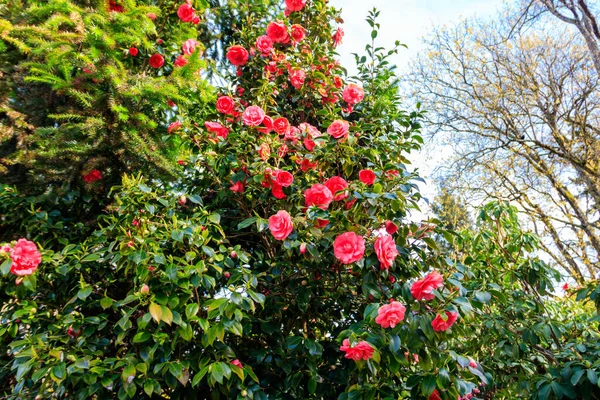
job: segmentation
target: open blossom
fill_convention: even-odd
[[[334,256],[344,264],[350,264],[359,260],[363,257],[365,249],[365,243],[363,237],[353,232],[346,232],[336,237],[334,241]]]
[[[232,361],[231,360],[231,364],[240,368],[243,368],[243,366],[241,362],[237,359],[236,359]]]
[[[231,191],[239,193],[243,193],[245,189],[245,183],[244,181],[240,181],[233,183],[235,182],[231,181],[232,185],[230,188]]]
[[[134,57],[138,55],[138,49],[135,47],[130,47],[128,51],[130,55]]]
[[[324,184],[331,192],[334,195],[333,200],[338,201],[342,200],[350,196],[346,190],[348,186],[348,182],[339,176],[335,176],[324,182]]]
[[[306,74],[304,70],[300,69],[293,69],[289,71],[289,79],[291,83],[296,89],[300,89],[303,85],[306,77]]]
[[[332,38],[335,47],[339,46],[342,42],[344,34],[344,30],[340,27],[338,27],[336,32],[333,36]]]
[[[215,137],[221,137],[224,139],[226,139],[228,135],[229,131],[229,129],[219,123],[216,122],[206,121],[205,126],[209,132],[215,133]]]
[[[263,56],[268,56],[271,52],[273,49],[274,42],[273,41],[270,37],[266,35],[261,35],[263,36],[260,36],[256,39],[255,46]]]
[[[161,55],[157,53],[155,54],[154,54],[150,57],[149,62],[150,66],[156,69],[161,68],[164,64],[164,57]]]
[[[340,348],[341,351],[346,353],[345,358],[351,359],[356,361],[361,360],[366,360],[370,359],[373,355],[374,349],[369,343],[365,341],[361,341],[357,343],[354,347],[350,347],[350,343],[348,339],[344,339],[342,346]]]
[[[290,125],[288,120],[284,117],[279,117],[273,121],[273,128],[278,134],[282,135],[286,133],[290,128]]]
[[[432,291],[439,288],[443,287],[443,279],[442,275],[435,271],[433,271],[424,278],[413,283],[411,289],[411,293],[416,300],[430,300],[434,298]]]
[[[102,174],[100,170],[94,169],[88,173],[83,176],[83,178],[86,183],[92,183],[102,179]]]
[[[405,306],[395,300],[389,304],[384,305],[378,309],[378,315],[375,319],[375,322],[380,325],[384,328],[394,328],[398,324],[404,319],[406,310]]]
[[[354,105],[358,103],[363,100],[364,96],[364,91],[362,87],[354,83],[350,83],[344,90],[342,96],[345,102],[350,105]]]
[[[178,16],[182,22],[192,22],[195,16],[195,11],[191,4],[185,3],[184,3],[179,6],[177,13]]]
[[[241,66],[245,65],[248,61],[249,57],[248,51],[242,46],[238,45],[232,45],[228,50],[226,54],[227,59],[229,60],[232,65],[237,66]]]
[[[198,42],[194,39],[187,39],[182,45],[182,50],[184,55],[191,55],[195,50],[198,44]]]
[[[268,225],[271,232],[273,236],[276,240],[283,240],[288,237],[293,230],[293,226],[291,217],[288,212],[284,210],[279,210],[275,215],[271,216],[268,220]]]
[[[279,170],[277,170],[274,175],[275,177],[275,181],[278,183],[283,187],[288,187],[292,184],[294,179],[292,174],[287,171]]]
[[[235,113],[235,103],[233,99],[231,97],[227,96],[221,96],[217,99],[216,106],[217,111],[223,114],[230,115],[234,115]]]
[[[347,135],[349,130],[349,124],[347,121],[341,120],[334,120],[328,128],[327,131],[328,134],[337,139],[348,136]]]
[[[398,231],[398,226],[394,223],[391,221],[385,221],[385,228],[386,232],[390,235],[392,235]]]
[[[289,37],[287,29],[283,22],[276,21],[269,23],[267,27],[266,32],[268,36],[273,42],[278,43],[286,43],[289,41]]]
[[[450,328],[456,321],[458,317],[458,313],[454,311],[446,311],[445,314],[446,318],[445,322],[440,314],[437,315],[431,323],[434,331],[439,332],[444,331]]]
[[[304,192],[305,200],[305,205],[308,207],[312,206],[316,206],[322,209],[327,209],[330,204],[333,200],[333,195],[329,189],[325,185],[319,184],[315,184],[308,189]]]
[[[283,186],[274,180],[272,183],[271,181],[271,192],[275,198],[279,199],[283,199],[287,197],[285,193],[283,191]]]
[[[285,0],[286,7],[289,11],[293,12],[302,10],[305,7],[307,0]]]
[[[393,238],[389,235],[384,235],[377,238],[374,245],[375,252],[380,263],[382,269],[387,269],[393,264],[394,260],[399,254],[397,250],[395,242]]]
[[[303,40],[305,38],[306,34],[306,30],[301,25],[295,24],[291,26],[291,35],[295,42],[299,42]]]
[[[177,67],[181,67],[185,66],[188,62],[188,61],[183,55],[179,55],[174,62],[174,66]]]
[[[248,126],[256,126],[260,125],[263,121],[265,117],[265,112],[258,106],[250,106],[243,112],[242,117],[243,123]]]
[[[375,181],[376,177],[375,173],[371,170],[369,169],[365,169],[367,170],[361,170],[359,173],[359,179],[364,183],[368,185],[372,185]]]
[[[10,272],[16,275],[21,276],[29,275],[33,273],[41,262],[41,255],[39,252],[35,243],[25,239],[19,239],[15,245],[10,251],[10,257],[12,261]]]
[[[182,125],[183,124],[179,121],[175,121],[168,125],[167,131],[169,134],[180,129]]]

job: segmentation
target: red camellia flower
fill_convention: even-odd
[[[243,193],[245,189],[245,183],[242,181],[235,182],[231,181],[232,185],[230,188],[231,191],[239,193]]]
[[[188,61],[183,55],[179,55],[174,62],[174,66],[177,67],[182,67],[186,65]]]
[[[388,235],[384,235],[377,238],[374,245],[375,252],[380,263],[382,269],[388,269],[392,264],[394,260],[399,254],[397,250],[396,245],[392,237]]]
[[[347,135],[349,130],[349,124],[347,121],[341,120],[334,120],[328,128],[327,131],[328,134],[337,139],[348,136]]]
[[[294,179],[292,174],[287,171],[279,170],[278,169],[275,173],[275,181],[283,187],[288,187],[292,184]]]
[[[346,232],[336,237],[333,244],[335,257],[344,264],[350,264],[359,260],[363,257],[365,250],[365,243],[363,237],[353,232]]]
[[[278,134],[282,135],[286,133],[290,128],[290,125],[288,120],[284,117],[279,117],[273,121],[273,128]]]
[[[157,17],[158,16],[154,13],[149,13],[148,12],[147,17],[150,19],[154,21]]]
[[[350,105],[354,105],[358,103],[363,100],[364,96],[364,91],[362,87],[353,83],[351,83],[344,89],[343,93],[343,97],[344,101]]]
[[[454,311],[445,311],[446,321],[439,313],[431,323],[434,331],[438,332],[445,331],[451,327],[456,321],[458,317],[458,313]]]
[[[217,111],[223,114],[230,115],[234,115],[235,113],[235,103],[233,99],[231,97],[227,96],[221,96],[217,99],[216,106]]]
[[[291,26],[291,35],[295,42],[299,42],[303,40],[306,35],[306,31],[301,25],[295,24]]]
[[[244,124],[248,126],[256,126],[260,125],[263,121],[265,117],[265,112],[258,106],[250,106],[245,109],[242,115],[242,119]]]
[[[182,50],[184,55],[191,55],[195,50],[198,44],[198,42],[194,39],[187,39],[182,45]]]
[[[169,134],[181,128],[182,124],[180,121],[177,121],[173,122],[168,126],[167,131]]]
[[[134,57],[138,55],[138,49],[135,47],[130,47],[128,51],[130,55]]]
[[[334,86],[337,88],[341,88],[343,85],[343,81],[339,76],[335,76],[334,79]]]
[[[154,54],[150,57],[149,62],[150,66],[156,69],[161,68],[164,64],[164,59],[162,55],[158,54]]]
[[[406,310],[405,306],[400,303],[396,301],[392,301],[390,304],[386,304],[379,308],[378,315],[374,321],[383,328],[394,328],[398,324],[404,319]]]
[[[205,126],[209,132],[211,132],[215,133],[215,137],[221,137],[224,139],[226,139],[228,135],[229,131],[230,130],[219,123],[215,122],[206,121]]]
[[[428,399],[429,400],[442,400],[438,391],[435,389],[431,394]]]
[[[279,21],[275,22],[272,22],[268,24],[266,31],[267,35],[273,42],[278,43],[287,43],[289,40],[288,32],[286,27],[284,23]]]
[[[285,0],[286,7],[289,11],[293,12],[302,10],[305,7],[307,0]]]
[[[344,339],[343,344],[340,348],[341,351],[346,353],[345,358],[351,359],[356,361],[361,360],[366,360],[370,359],[373,355],[374,351],[373,347],[366,341],[361,341],[357,343],[354,347],[350,347],[349,339]]]
[[[283,240],[288,237],[293,230],[293,226],[291,217],[288,212],[284,210],[279,210],[275,215],[271,216],[268,220],[269,228],[272,234],[276,240]]]
[[[270,54],[273,49],[274,42],[273,41],[270,37],[266,35],[261,35],[263,36],[260,36],[256,39],[255,46],[261,54],[261,55],[266,57]]]
[[[14,247],[10,250],[10,257],[12,261],[10,272],[19,276],[31,275],[37,268],[41,261],[41,255],[39,252],[35,243],[22,238],[18,240]]]
[[[376,177],[375,173],[371,170],[367,169],[368,170],[361,170],[359,173],[359,179],[364,183],[368,185],[372,185],[375,181]]]
[[[566,283],[561,286],[561,287],[563,290],[564,291],[568,291],[570,287],[568,283]]]
[[[195,25],[199,24],[200,22],[200,18],[198,16],[194,16],[191,22]]]
[[[117,12],[122,13],[124,10],[123,6],[118,4],[115,0],[110,0],[108,1],[109,7],[109,11],[113,12]]]
[[[83,176],[84,181],[87,183],[92,183],[102,179],[102,174],[100,170],[94,169],[88,173]]]
[[[305,172],[309,170],[316,169],[318,165],[317,161],[313,163],[309,161],[311,160],[304,158],[301,162],[301,169],[304,173]]]
[[[329,205],[333,200],[333,195],[331,191],[324,185],[320,184],[315,184],[308,189],[304,192],[305,200],[305,204],[307,207],[312,206],[316,206],[322,209],[327,209]]]
[[[398,231],[398,226],[391,221],[385,221],[385,226],[386,232],[390,235],[392,235]]]
[[[411,289],[411,293],[416,300],[430,300],[434,298],[432,291],[439,288],[443,286],[443,276],[437,272],[433,271],[424,278],[413,283]]]
[[[236,359],[232,361],[231,360],[231,364],[240,368],[243,368],[243,366],[241,362],[237,359]]]
[[[329,223],[329,220],[317,218],[316,221],[315,226],[321,229],[326,227]]]
[[[300,89],[303,85],[306,77],[306,73],[301,69],[294,69],[289,71],[289,79],[291,83],[296,89]]]
[[[345,199],[349,196],[348,192],[344,191],[348,188],[348,182],[339,176],[335,176],[324,182],[324,184],[331,192],[334,195],[333,200],[338,201]]]
[[[303,141],[303,143],[306,149],[310,152],[312,152],[312,151],[316,145],[316,144],[313,140],[309,138],[305,138]]]
[[[228,50],[226,56],[232,65],[237,66],[241,66],[245,65],[248,61],[249,57],[248,51],[242,46],[238,45],[232,45]]]
[[[271,185],[271,192],[275,198],[279,199],[283,199],[287,197],[285,193],[283,191],[283,186],[277,182],[272,180]]]
[[[195,16],[195,11],[191,4],[185,3],[179,6],[177,13],[178,16],[182,22],[192,22]]]
[[[335,47],[339,46],[342,42],[344,34],[344,30],[340,27],[338,27],[336,32],[332,37],[334,44]]]

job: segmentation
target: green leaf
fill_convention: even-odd
[[[80,260],[82,262],[90,262],[97,261],[99,258],[100,260],[100,255],[96,253],[92,253],[87,255]]]
[[[149,380],[147,380],[144,384],[143,388],[145,393],[150,397],[151,397],[153,393],[154,383]]]
[[[298,346],[302,343],[303,339],[302,337],[298,336],[291,336],[286,339],[286,347],[291,350],[295,349]]]
[[[150,339],[151,338],[151,334],[148,332],[138,332],[133,338],[133,343],[142,343]]]
[[[158,323],[162,320],[163,313],[162,308],[161,306],[155,303],[151,303],[149,307],[149,312],[154,320]]]
[[[479,302],[484,303],[488,303],[491,299],[491,294],[487,292],[483,291],[479,291],[475,292],[475,297]]]
[[[427,375],[423,380],[421,384],[421,390],[423,394],[427,397],[431,395],[436,388],[436,377],[432,375]]]
[[[239,223],[237,227],[238,230],[241,230],[248,227],[254,223],[257,219],[257,217],[250,217],[252,218],[248,218]]]
[[[192,380],[192,386],[195,387],[202,379],[206,374],[208,371],[210,366],[206,365],[208,366],[203,367],[200,371],[195,374]]]
[[[190,319],[195,316],[196,316],[199,310],[199,305],[196,303],[190,303],[192,304],[188,304],[186,307],[185,313],[187,318]]]
[[[11,266],[12,266],[12,260],[9,258],[10,259],[6,259],[0,266],[0,272],[2,275],[6,275],[9,274]]]
[[[91,286],[87,285],[86,286],[82,288],[78,291],[77,296],[79,299],[84,300],[92,293],[92,289]]]
[[[144,184],[140,183],[139,185],[138,183],[138,188],[144,193],[151,193],[152,191],[152,189],[148,186]]]
[[[173,321],[173,315],[171,311],[168,307],[164,306],[161,306],[162,311],[162,315],[161,320],[168,324],[169,325],[171,325]]]
[[[311,394],[315,393],[317,384],[315,379],[312,375],[308,382],[308,390],[310,394]]]
[[[570,381],[573,386],[579,385],[578,384],[581,378],[586,372],[586,370],[581,369],[576,371],[575,371],[571,377]]]
[[[598,376],[595,370],[591,369],[588,369],[587,372],[587,376],[588,380],[593,384],[591,385],[596,385],[598,382]]]
[[[107,309],[111,307],[113,303],[113,300],[108,297],[105,297],[100,300],[100,305],[103,309]]]
[[[135,377],[136,373],[136,370],[134,365],[130,364],[123,369],[122,374],[122,380],[126,382],[129,382],[129,378],[131,377]]]

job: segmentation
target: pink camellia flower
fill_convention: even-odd
[[[33,273],[41,262],[41,255],[35,243],[22,238],[18,240],[14,247],[10,250],[10,257],[12,261],[10,272],[16,275],[21,276],[29,275]]]
[[[342,96],[345,102],[351,105],[359,104],[358,103],[363,100],[364,96],[364,91],[362,87],[351,82],[344,90]]]
[[[134,57],[138,55],[138,49],[135,47],[130,47],[128,51],[130,55]]]
[[[177,67],[181,67],[185,66],[188,62],[188,61],[183,55],[179,55],[174,62],[174,66]]]
[[[291,35],[292,37],[295,42],[299,42],[303,40],[305,38],[306,34],[306,30],[301,25],[295,24],[291,26]]]
[[[445,331],[451,327],[456,321],[458,317],[458,313],[454,311],[445,311],[446,319],[445,321],[442,316],[438,314],[431,323],[434,331],[438,332]]]
[[[268,24],[266,31],[267,35],[273,42],[278,43],[286,43],[289,41],[289,37],[287,29],[283,22],[275,21],[277,22],[272,22]]]
[[[333,36],[332,39],[336,48],[338,46],[343,43],[342,42],[344,34],[344,30],[340,27],[338,27],[336,32]]]
[[[167,131],[169,134],[180,129],[182,125],[183,124],[179,121],[174,121],[176,122],[173,122],[168,126]]]
[[[437,272],[433,271],[424,278],[413,283],[411,289],[411,293],[416,300],[430,300],[434,298],[432,291],[439,288],[443,287],[443,276]]]
[[[140,290],[140,293],[146,295],[150,292],[150,289],[148,285],[147,284],[143,284]]]
[[[305,254],[307,250],[306,243],[301,243],[300,247],[299,249],[301,254]]]
[[[260,125],[263,121],[265,117],[265,112],[258,106],[250,106],[245,109],[242,115],[242,119],[244,124],[248,126],[256,126]]]
[[[365,250],[365,243],[363,237],[353,232],[346,232],[336,237],[333,244],[335,257],[344,264],[350,264],[359,260],[363,257]]]
[[[335,176],[324,182],[324,184],[331,192],[334,195],[333,200],[338,201],[348,198],[349,194],[346,190],[348,186],[348,182],[339,176]]]
[[[102,174],[100,170],[94,169],[88,173],[83,176],[83,178],[86,183],[92,183],[102,179]]]
[[[288,146],[285,144],[284,144],[280,146],[277,153],[280,158],[282,158],[286,156],[288,152]]]
[[[405,306],[400,303],[401,302],[393,301],[389,304],[386,304],[379,308],[378,312],[378,316],[375,318],[375,322],[383,328],[394,328],[398,324],[404,319],[406,310]]]
[[[296,89],[300,89],[304,84],[305,78],[306,78],[306,74],[304,70],[300,69],[293,69],[289,71],[289,78],[290,82]]]
[[[205,126],[209,132],[215,133],[215,137],[221,137],[224,139],[226,139],[228,135],[229,131],[230,130],[219,123],[216,122],[206,121]]]
[[[284,210],[279,210],[275,215],[271,216],[268,220],[269,228],[273,236],[277,240],[282,240],[286,239],[293,230],[293,226],[291,217],[288,212]]]
[[[233,183],[235,182],[231,181],[232,185],[230,188],[231,191],[239,193],[243,193],[245,189],[245,185],[244,181],[240,181]]]
[[[285,0],[286,7],[289,11],[293,12],[302,10],[305,7],[307,0]]]
[[[243,368],[243,366],[241,362],[237,359],[236,359],[232,361],[231,360],[231,364],[240,368]]]
[[[283,187],[288,187],[292,184],[294,179],[292,174],[287,171],[279,170],[277,170],[274,175],[275,177],[275,181]]]
[[[340,351],[345,352],[345,358],[351,359],[356,361],[361,360],[366,360],[370,359],[373,355],[374,351],[373,347],[366,341],[361,341],[357,343],[354,347],[350,347],[349,339],[344,339],[343,344],[340,348]]]
[[[271,181],[271,192],[275,198],[280,199],[284,199],[288,196],[283,192],[283,186],[274,180],[272,183]]]
[[[308,207],[312,206],[316,206],[324,210],[327,209],[330,204],[333,200],[333,195],[331,191],[324,185],[320,184],[315,184],[308,189],[304,192],[305,200],[305,205]]]
[[[237,45],[232,45],[228,50],[226,56],[232,65],[237,66],[241,66],[245,65],[248,61],[249,57],[249,53],[243,46]]]
[[[262,35],[257,38],[255,44],[256,49],[260,52],[262,56],[268,56],[271,52],[273,49],[274,42],[273,41],[270,37],[266,35]]]
[[[157,18],[157,15],[154,13],[151,12],[147,14],[147,17],[153,21]]]
[[[164,64],[164,57],[161,55],[157,53],[151,56],[149,60],[149,65],[153,68],[157,69],[162,67]]]
[[[0,246],[0,252],[2,252],[11,253],[9,252],[13,249],[8,245],[4,245]]]
[[[398,231],[398,226],[391,221],[385,221],[385,226],[386,232],[390,235],[392,235]]]
[[[341,120],[334,120],[328,128],[327,131],[328,134],[337,139],[348,136],[349,127],[349,123],[347,121]]]
[[[387,269],[393,264],[394,260],[399,254],[397,250],[396,245],[393,239],[390,235],[384,235],[377,238],[374,245],[375,252],[380,263],[381,269]]]
[[[273,122],[273,128],[278,134],[282,135],[286,133],[290,128],[290,125],[288,120],[284,117],[278,117],[280,118],[276,118]]]
[[[184,55],[191,55],[195,50],[198,45],[198,42],[194,39],[187,39],[182,45],[182,50]]]
[[[365,169],[367,170],[361,170],[359,173],[359,179],[364,183],[368,185],[372,185],[375,181],[376,177],[375,173],[371,170],[369,169]]]
[[[234,115],[235,113],[235,103],[233,99],[231,97],[227,96],[221,96],[217,99],[216,106],[217,111],[223,114],[230,115]]]
[[[195,15],[195,11],[191,4],[185,3],[184,3],[179,6],[177,13],[178,16],[182,22],[192,22]]]
[[[287,140],[294,141],[292,142],[297,142],[299,138],[300,133],[301,133],[299,129],[297,127],[291,126],[290,127],[285,133],[283,137]]]
[[[470,360],[469,366],[473,368],[477,368],[477,362],[470,357],[469,358],[469,362]]]

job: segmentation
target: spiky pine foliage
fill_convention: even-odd
[[[167,136],[167,124],[179,118],[186,127],[185,108],[186,104],[202,102],[210,91],[197,72],[203,67],[201,44],[184,67],[174,67],[173,62],[181,53],[181,45],[185,40],[198,37],[196,26],[190,23],[182,23],[176,15],[177,5],[159,8],[132,1],[120,1],[123,12],[112,12],[108,1],[89,2],[64,0],[48,1],[11,1],[0,10],[0,45],[4,50],[0,56],[1,80],[0,87],[0,171],[4,183],[16,184],[20,190],[36,193],[48,187],[91,190],[81,177],[94,168],[103,172],[102,187],[109,188],[126,171],[151,171],[154,177],[169,176],[177,165],[175,160],[180,142],[175,135]],[[151,54],[161,54],[165,60],[163,68],[152,68],[148,62]],[[134,56],[127,51],[134,46],[139,53]],[[148,13],[159,15],[155,21],[149,18]],[[178,105],[177,115],[171,106],[172,102]]]

